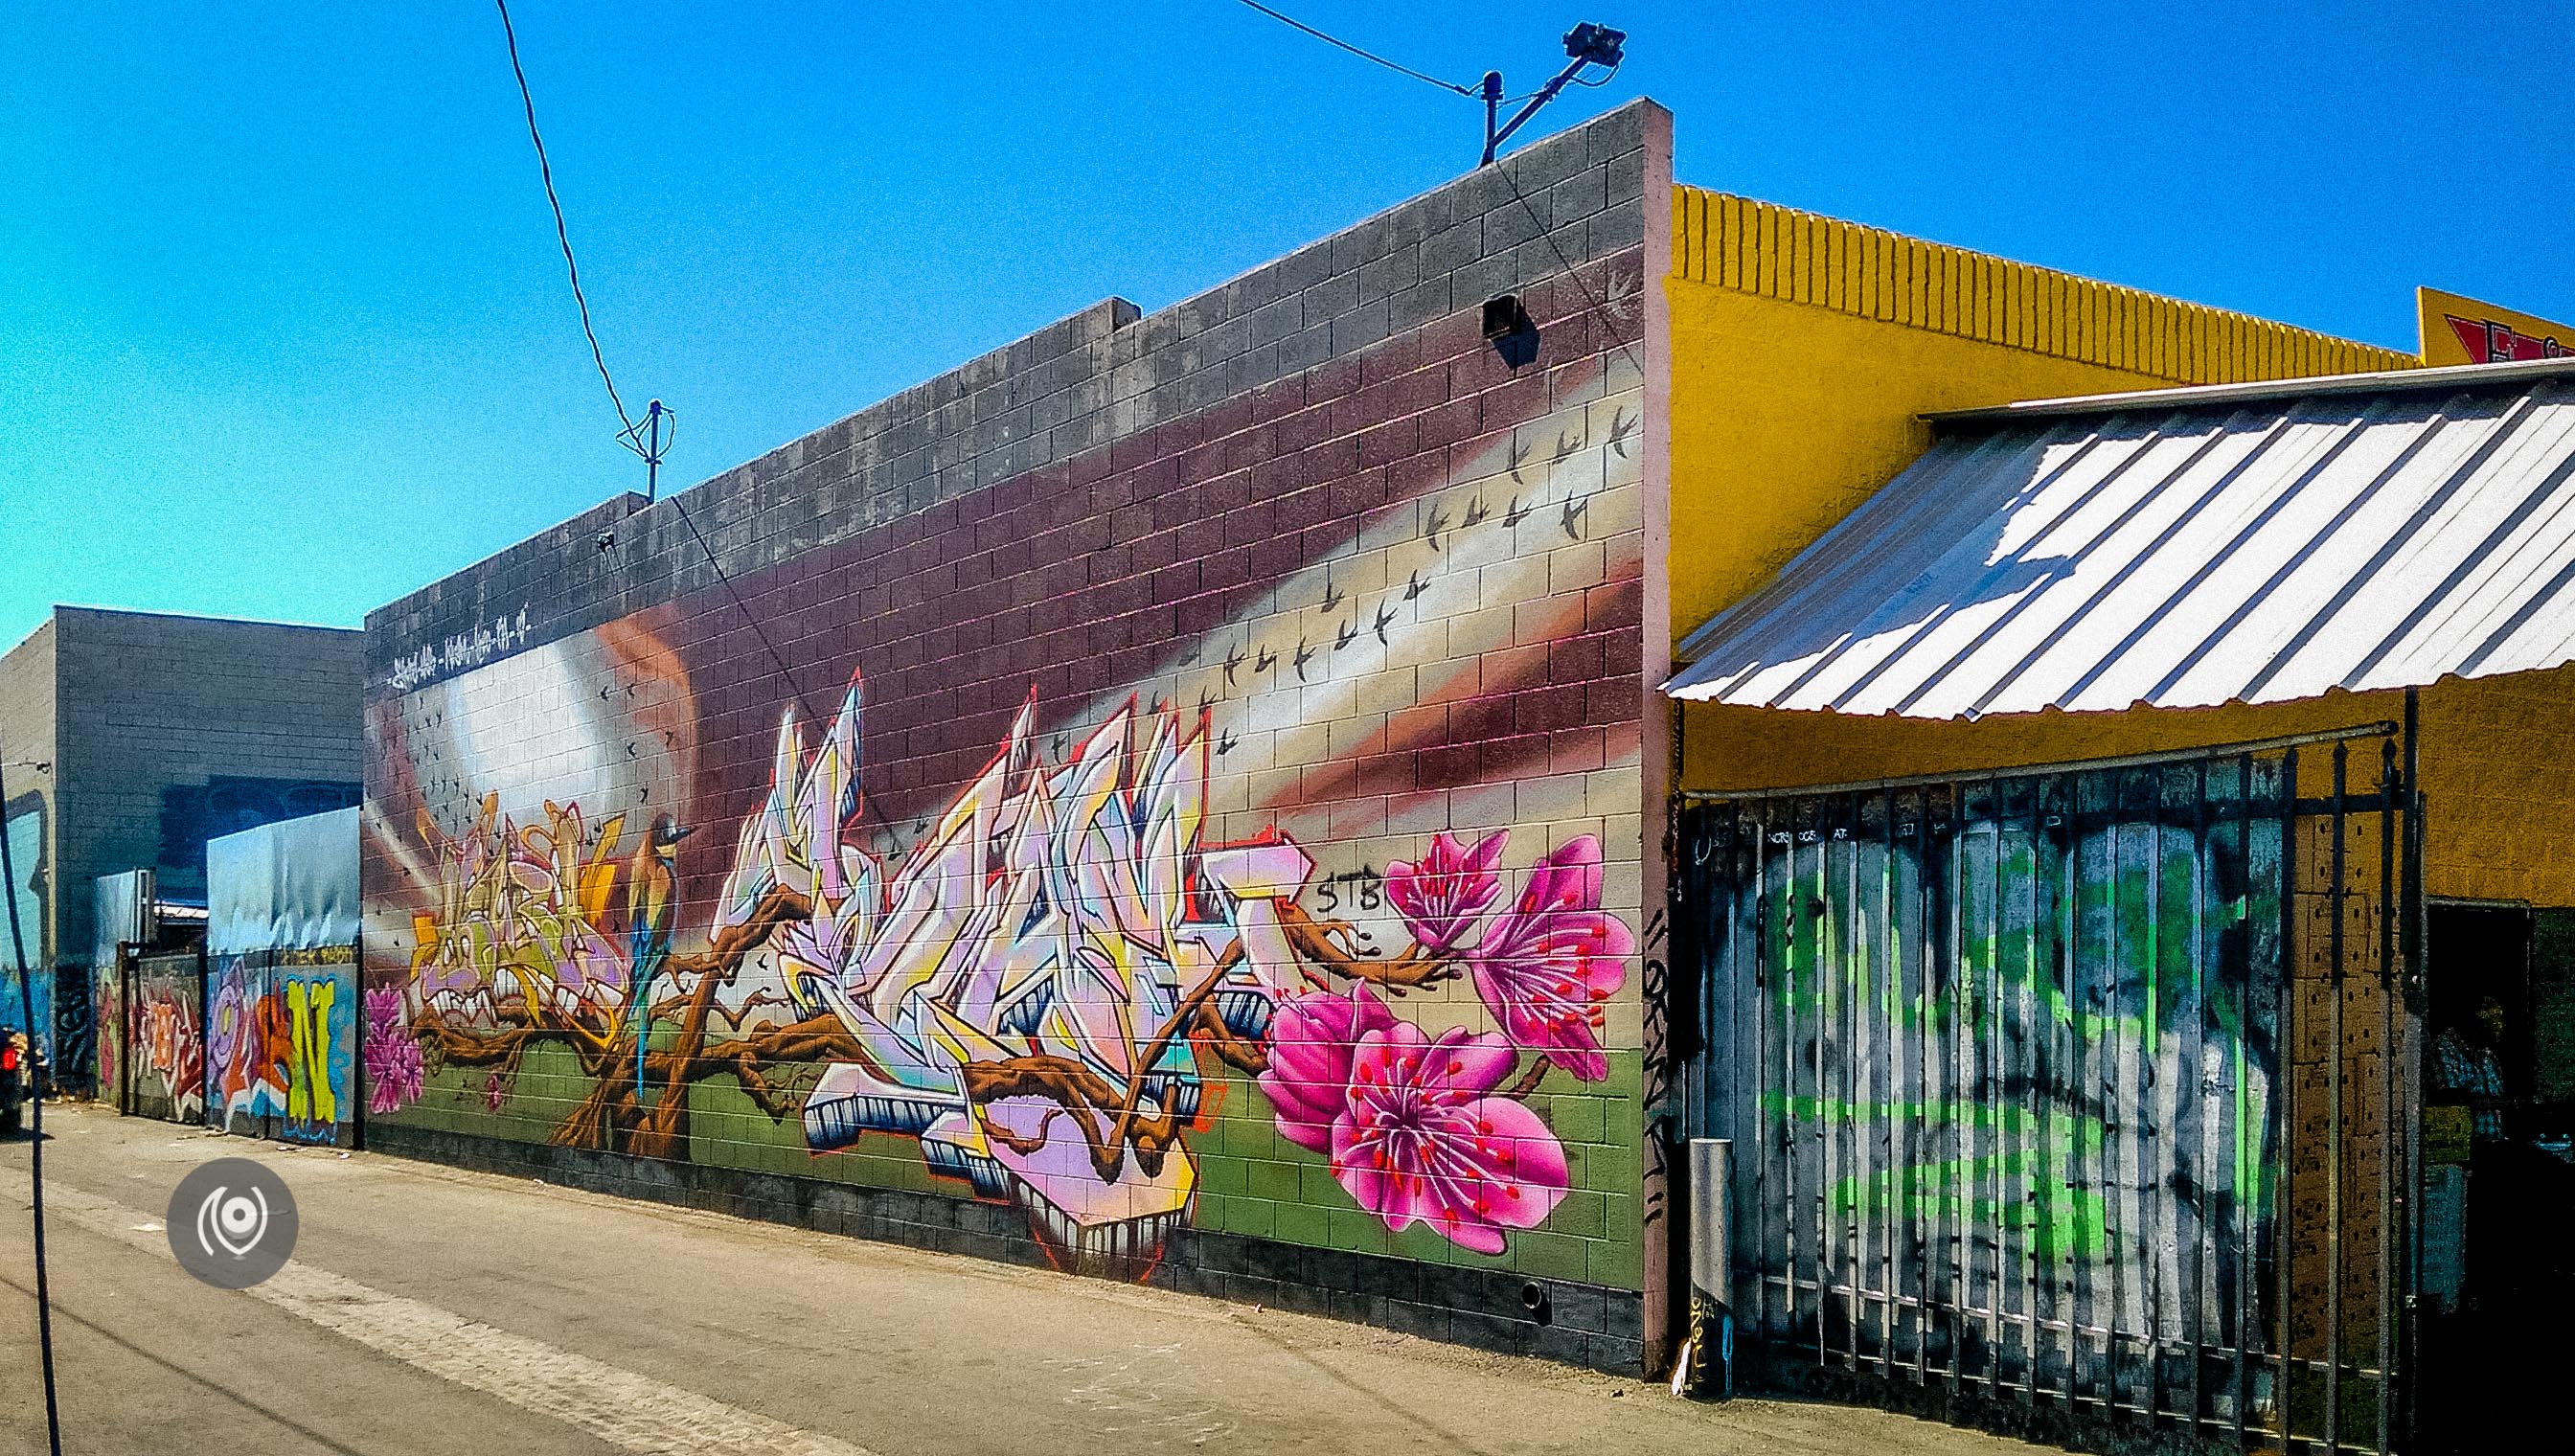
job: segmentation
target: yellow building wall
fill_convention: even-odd
[[[2402,693],[2340,694],[2275,706],[1987,717],[1972,724],[1691,705],[1682,745],[1684,784],[1696,788],[1800,785],[2060,761],[2240,741],[2403,719]],[[2421,780],[2427,797],[2424,884],[2432,895],[2519,900],[2547,907],[2575,904],[2575,666],[2558,670],[2438,683],[2421,691]],[[2363,787],[2375,780],[2375,764],[2354,764],[2352,782]]]
[[[1676,640],[1761,583],[1929,446],[1922,413],[2038,398],[2413,367],[2413,356],[1720,193],[1675,186],[1671,272],[1665,283],[1671,318],[1671,621]]]

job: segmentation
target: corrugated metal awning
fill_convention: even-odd
[[[2274,702],[2561,666],[2575,651],[2575,360],[2037,403],[1946,418],[1936,446],[1752,595],[1691,633],[1676,654],[1690,664],[1664,687],[1677,699],[1943,720],[1994,714]]]

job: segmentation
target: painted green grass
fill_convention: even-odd
[[[1555,1073],[1528,1102],[1565,1143],[1572,1189],[1538,1229],[1511,1232],[1503,1255],[1477,1255],[1418,1225],[1398,1235],[1353,1201],[1330,1175],[1325,1159],[1276,1135],[1270,1103],[1250,1078],[1211,1063],[1205,1127],[1187,1137],[1200,1174],[1194,1221],[1197,1227],[1339,1250],[1630,1288],[1641,1286],[1641,1236],[1635,1191],[1641,1180],[1640,1052],[1611,1052],[1608,1079],[1589,1085]],[[690,1089],[690,1158],[709,1166],[960,1198],[972,1196],[964,1183],[932,1175],[912,1138],[872,1133],[850,1148],[818,1155],[807,1147],[800,1118],[772,1119],[728,1076],[701,1082]],[[419,1102],[371,1121],[517,1141],[543,1142],[593,1087],[568,1048],[532,1047],[494,1109],[485,1068],[446,1067],[427,1078]]]

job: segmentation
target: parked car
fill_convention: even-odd
[[[0,1135],[13,1135],[20,1129],[22,1104],[25,1089],[31,1082],[28,1041],[22,1033],[10,1031],[0,1034]]]

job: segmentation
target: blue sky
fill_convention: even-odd
[[[337,624],[639,483],[579,334],[491,6],[17,3],[0,16],[0,643],[16,641],[57,601]],[[1476,105],[1352,60],[1228,0],[1146,0],[1121,6],[589,5],[520,0],[513,12],[603,341],[630,405],[659,394],[682,415],[666,482],[696,481],[1109,294],[1165,305],[1467,169],[1479,143]],[[1679,178],[2394,346],[2413,347],[2413,286],[2428,283],[2559,318],[2575,315],[2575,32],[2565,4],[2325,7],[1860,4],[1280,0],[1288,12],[1462,84],[1497,66],[1518,90],[1560,64],[1557,36],[1583,18],[1627,28],[1631,61],[1610,87],[1570,93],[1542,119],[1548,131],[1643,94],[1674,109]]]

